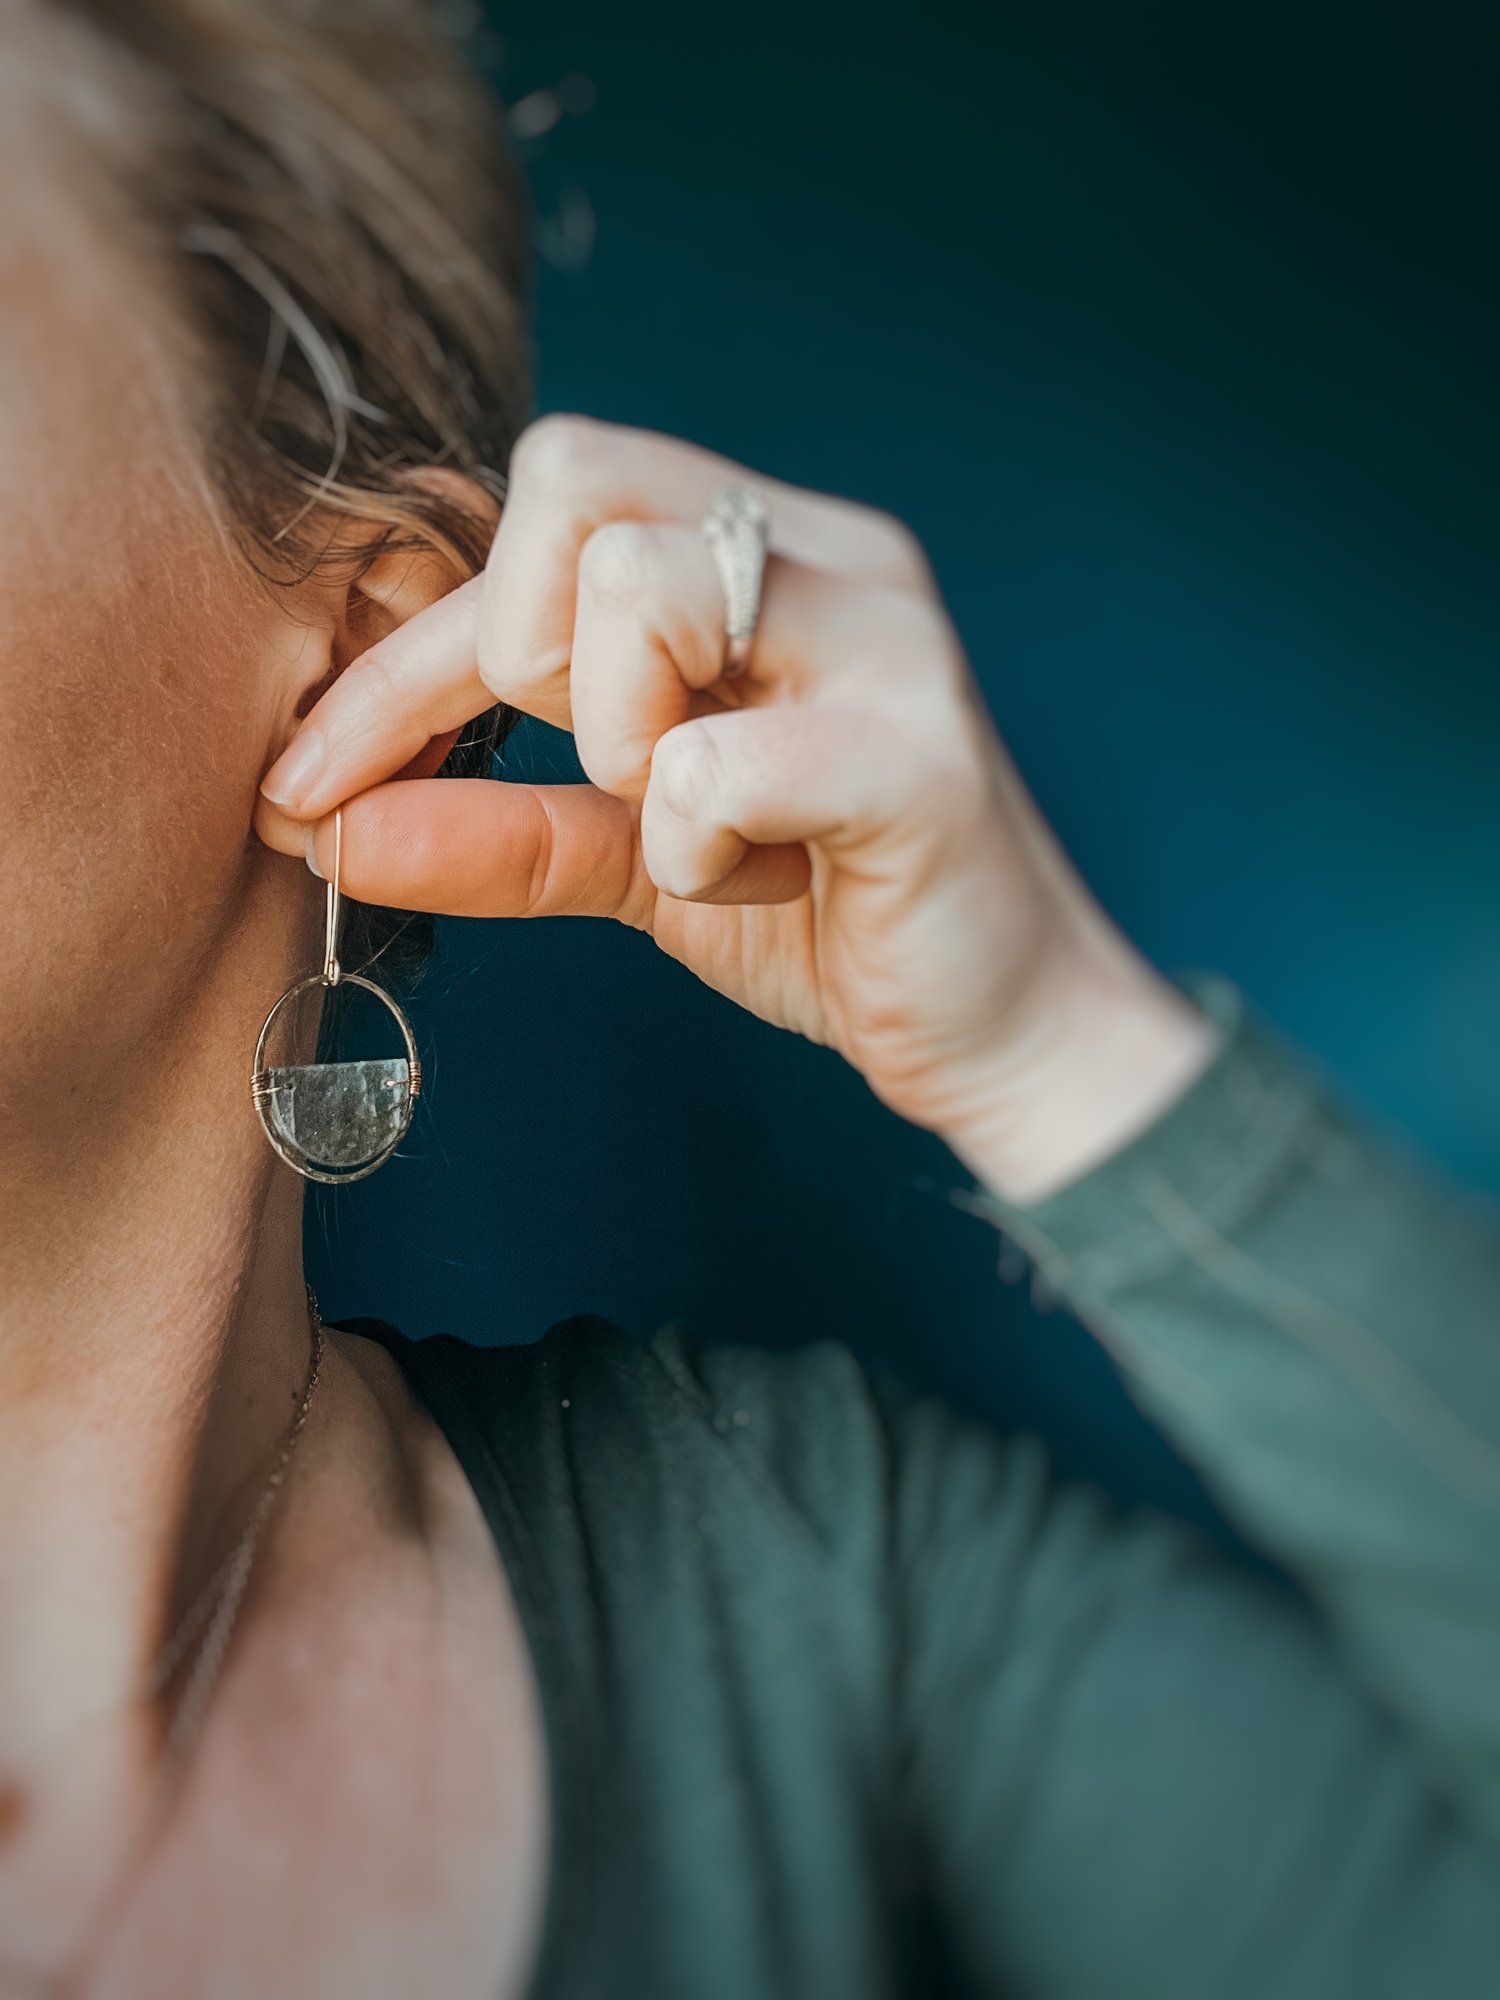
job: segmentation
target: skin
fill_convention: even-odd
[[[441,1962],[456,1994],[507,1991],[532,1948],[547,1817],[535,1691],[491,1538],[449,1453],[366,1342],[335,1342],[222,1678],[172,1817],[145,1843],[166,1710],[137,1698],[146,1665],[237,1534],[302,1387],[310,1346],[302,1284],[301,1184],[270,1155],[247,1101],[248,1058],[265,1009],[319,950],[319,885],[252,836],[255,785],[309,691],[410,609],[455,581],[434,563],[375,569],[363,584],[268,588],[235,552],[202,464],[177,331],[157,304],[162,287],[122,252],[114,215],[59,151],[55,127],[8,94],[0,129],[19,157],[0,207],[0,525],[8,558],[0,599],[0,742],[5,743],[0,1079],[0,1995],[206,1996],[225,1989],[290,1995],[411,1994]],[[390,1734],[392,1709],[445,1719]]]
[[[0,1926],[0,1992],[183,1996],[233,1989],[319,1997],[427,1991],[435,1963],[451,1996],[521,1990],[543,1902],[548,1800],[537,1694],[507,1583],[471,1492],[384,1359],[338,1336],[185,1784],[163,1824],[147,1824],[165,1709],[136,1697],[146,1662],[235,1536],[294,1404],[308,1363],[298,1181],[269,1154],[245,1090],[249,1049],[270,1002],[317,955],[321,889],[302,862],[331,863],[331,810],[345,803],[344,881],[356,897],[465,914],[586,912],[634,924],[740,1004],[842,1050],[898,1112],[935,1130],[995,1189],[1030,1200],[1080,1173],[1157,1114],[1204,1063],[1210,1031],[1108,926],[1037,817],[992,732],[919,550],[893,521],[766,480],[775,549],[751,673],[721,682],[722,598],[696,522],[733,469],[690,446],[574,419],[544,421],[523,438],[487,574],[464,584],[437,558],[384,557],[354,586],[343,569],[272,588],[237,553],[203,468],[182,341],[155,286],[35,105],[16,102],[2,129],[26,159],[0,206],[0,532],[0,742],[6,743],[0,1016]],[[424,780],[455,728],[497,696],[575,731],[591,786],[553,789]],[[300,733],[295,715],[332,678]]]
[[[987,1183],[1014,1200],[1036,1200],[1117,1148],[1203,1065],[1211,1031],[1106,921],[1038,815],[997,740],[919,547],[899,522],[848,503],[790,488],[679,441],[568,415],[536,422],[514,450],[508,498],[485,573],[393,631],[329,688],[264,781],[256,827],[267,842],[324,873],[332,866],[332,810],[344,810],[343,880],[355,897],[466,916],[607,916],[642,929],[720,992],[769,1020],[839,1049],[896,1112],[940,1134]],[[589,788],[384,780],[496,698],[574,733]],[[769,499],[774,543],[749,672],[724,680],[722,587],[698,523],[722,486],[749,480]]]

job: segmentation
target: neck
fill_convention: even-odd
[[[171,1622],[227,1547],[290,1418],[309,1363],[309,1329],[302,1278],[301,1183],[271,1156],[249,1103],[248,1074],[255,1033],[284,971],[285,911],[267,907],[240,924],[140,1059],[79,1082],[74,1102],[55,1101],[48,1121],[7,1131],[0,1161],[0,1548],[0,1773],[25,1766],[29,1747],[68,1734],[83,1718],[130,1699]]]

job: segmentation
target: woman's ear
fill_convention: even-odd
[[[433,541],[416,547],[405,533],[400,546],[386,548],[369,560],[362,554],[368,540],[390,532],[384,525],[345,516],[336,523],[328,568],[331,596],[332,629],[322,672],[301,690],[292,712],[297,721],[305,717],[345,668],[395,630],[467,581],[471,567],[452,545]],[[409,483],[467,517],[470,545],[486,548],[499,522],[500,503],[474,480],[444,468],[424,468],[409,475]],[[399,776],[428,776],[439,768],[459,735],[456,731],[434,739]]]
[[[363,563],[343,590],[332,647],[332,677],[401,626],[448,595],[466,579],[466,572],[448,552],[432,546],[414,548],[408,545],[389,548]]]
[[[429,502],[437,500],[446,515],[463,524],[460,534],[446,535],[435,529],[426,543],[406,523],[383,524],[345,516],[334,547],[354,556],[356,564],[336,638],[334,665],[345,665],[465,581],[472,572],[474,552],[487,550],[499,521],[500,503],[474,480],[447,468],[429,467],[410,471],[402,482]],[[393,544],[382,550],[380,540],[388,536]],[[373,547],[374,560],[361,559]]]
[[[356,516],[337,516],[332,520],[326,572],[333,626],[323,671],[299,695],[293,712],[301,721],[351,663],[401,626],[468,580],[473,567],[446,537],[414,546],[413,532],[400,532],[400,543],[367,560],[364,549],[391,533],[389,522],[365,522]],[[405,481],[466,519],[465,543],[479,551],[489,546],[500,523],[500,502],[475,480],[441,466],[426,466],[407,475]]]

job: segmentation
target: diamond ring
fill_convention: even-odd
[[[768,544],[769,511],[763,497],[748,488],[732,486],[721,491],[702,523],[702,530],[713,553],[723,587],[726,606],[726,642],[722,677],[728,679],[743,673],[747,667],[758,621]]]

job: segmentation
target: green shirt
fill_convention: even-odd
[[[1500,1241],[1485,1222],[1365,1136],[1267,1035],[1233,1018],[1215,1064],[1155,1128],[1071,1189],[1002,1223],[1121,1361],[1145,1406],[1199,1467],[1243,1532],[1300,1583],[1296,1593],[1158,1517],[1121,1517],[1091,1490],[1054,1485],[1038,1444],[1002,1437],[868,1372],[835,1340],[790,1354],[698,1346],[674,1328],[643,1344],[597,1318],[568,1321],[528,1348],[408,1341],[374,1321],[352,1323],[391,1347],[474,1483],[517,1595],[543,1699],[554,1796],[550,1884],[533,2000],[859,2000],[954,1991],[1078,2000],[1496,2000],[1500,1976]]]

